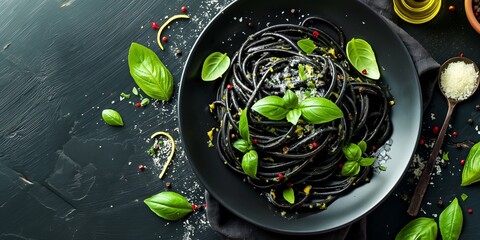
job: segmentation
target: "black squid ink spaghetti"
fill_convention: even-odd
[[[352,144],[360,146],[362,157],[368,158],[376,146],[382,146],[390,137],[392,130],[389,113],[392,105],[388,92],[353,67],[346,58],[345,49],[345,36],[341,29],[330,21],[316,17],[308,17],[300,25],[284,24],[270,26],[249,36],[232,59],[230,67],[224,77],[213,105],[219,125],[215,146],[222,161],[235,172],[245,177],[246,181],[261,192],[274,205],[284,210],[295,209],[324,209],[336,199],[362,183],[368,182],[373,173],[371,164],[358,166],[358,171],[346,175],[341,171],[349,160],[345,151],[346,147]],[[340,111],[341,115],[324,121],[311,120],[329,114],[329,108],[321,107],[306,111],[309,99],[327,101]],[[298,42],[303,39],[311,39],[315,47],[308,55]],[[271,100],[262,111],[270,111],[267,118],[257,106],[261,99]],[[250,163],[241,162],[251,159]],[[242,113],[246,119],[241,120]]]

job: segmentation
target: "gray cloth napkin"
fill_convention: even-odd
[[[395,24],[396,19],[391,0],[358,0],[369,7],[375,12],[381,15],[392,30],[397,33],[407,48],[415,65],[420,81],[423,96],[423,104],[424,108],[429,104],[435,84],[438,71],[439,65],[430,55],[423,46],[402,29]],[[241,219],[233,214],[223,206],[207,192],[205,193],[207,205],[206,213],[211,227],[220,234],[221,237],[226,240],[238,240],[242,239],[255,240],[274,240],[291,239],[296,237],[267,231]],[[343,240],[367,240],[366,225],[366,216],[356,222],[342,228],[326,233],[309,236],[302,236],[302,239]]]

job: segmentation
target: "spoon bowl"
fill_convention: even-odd
[[[409,207],[407,211],[409,215],[413,216],[417,215],[430,180],[431,174],[433,170],[435,165],[436,159],[441,148],[450,119],[452,114],[455,107],[458,103],[467,99],[471,97],[475,93],[478,88],[480,80],[479,69],[477,65],[471,60],[467,58],[461,57],[455,57],[448,60],[441,65],[437,79],[438,84],[443,96],[447,99],[448,107],[447,113],[444,122],[433,147],[430,157],[425,166],[417,184],[414,194],[412,197]],[[441,77],[445,70],[450,64],[457,62],[463,62],[467,64],[473,64],[475,71],[477,74],[476,83],[474,89],[470,92],[463,92],[469,95],[461,99],[457,98],[453,98],[445,93],[445,89],[441,86]]]
[[[480,73],[479,68],[475,62],[470,59],[463,57],[453,57],[444,62],[440,67],[439,72],[437,79],[438,84],[442,94],[447,100],[448,101],[456,102],[460,102],[465,100],[471,97],[475,93],[478,88],[480,80],[480,75],[477,75],[476,84],[475,88],[474,89],[469,96],[461,100],[450,98],[445,92],[441,85],[441,83],[440,79],[442,74],[448,66],[452,63],[459,62],[463,62],[466,64],[471,64],[474,66],[475,72]]]

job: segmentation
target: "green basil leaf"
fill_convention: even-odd
[[[308,78],[306,74],[305,73],[305,66],[301,64],[298,64],[298,70],[299,78],[303,81],[307,80]]]
[[[444,152],[442,155],[442,159],[446,161],[449,161],[449,152]]]
[[[308,54],[311,54],[314,50],[318,48],[315,44],[311,39],[302,39],[298,41],[297,40],[297,44],[299,48],[303,51]]]
[[[293,204],[295,201],[295,197],[293,188],[288,188],[283,191],[283,196],[285,200],[291,204]]]
[[[376,59],[375,54],[372,48],[369,43],[362,39],[357,39],[353,38],[347,43],[346,50],[347,58],[354,67],[360,72],[366,71],[365,76],[372,79],[377,80],[380,78],[380,74]]]
[[[129,99],[130,98],[130,94],[127,94],[123,92],[119,95],[122,97],[126,99]]]
[[[239,139],[233,143],[233,147],[240,151],[240,152],[245,153],[251,149],[251,145],[247,140],[243,139]]]
[[[461,194],[461,198],[464,202],[468,197],[468,195],[464,193]]]
[[[286,116],[287,121],[293,124],[294,125],[296,125],[298,121],[301,116],[301,110],[299,109],[293,109],[289,111]]]
[[[132,88],[132,93],[137,96],[138,96],[139,92],[138,94],[138,89],[135,87]]]
[[[374,163],[376,159],[374,158],[364,158],[362,157],[359,162],[360,166],[370,166]]]
[[[228,54],[223,54],[219,52],[214,52],[209,55],[205,60],[203,64],[202,70],[201,77],[203,81],[212,81],[217,79],[221,77],[228,69],[230,65],[230,58],[226,55]]]
[[[320,124],[332,121],[339,118],[343,118],[343,113],[341,109],[334,103],[328,99],[324,98],[316,97],[311,97],[313,98],[308,98],[303,101],[299,104],[299,108],[301,109],[302,113],[302,117],[308,122],[314,124]]]
[[[367,144],[366,142],[362,140],[363,141],[361,141],[357,144],[360,148],[362,152],[362,153],[366,153],[365,152],[367,148]]]
[[[188,202],[186,198],[179,194],[175,192],[162,192],[151,197],[144,200],[144,202],[154,213],[163,218],[170,221],[174,221],[178,220],[182,218],[192,211],[192,205]]]
[[[248,114],[247,109],[243,109],[240,116],[239,127],[239,133],[242,139],[246,140],[249,143],[247,144],[251,144],[251,141],[249,131],[248,118]]]
[[[252,107],[252,109],[271,120],[280,120],[284,119],[289,111],[285,106],[285,103],[283,99],[277,96],[267,96],[257,101]]]
[[[457,198],[454,199],[442,212],[439,217],[439,226],[441,235],[443,240],[458,240],[462,230],[463,224],[463,214]]]
[[[346,161],[343,166],[341,171],[341,175],[344,176],[353,176],[357,175],[360,171],[360,166],[358,162],[356,161]]]
[[[124,126],[124,124],[121,115],[116,111],[112,109],[106,109],[102,111],[102,117],[105,122],[109,125],[114,126]]]
[[[296,94],[292,91],[291,90],[287,90],[284,95],[282,99],[284,100],[284,107],[288,109],[292,109],[297,107],[298,103],[298,98]]]
[[[467,156],[464,167],[463,166],[462,177],[461,186],[467,186],[476,182],[480,181],[480,142],[474,145],[470,150]]]
[[[164,65],[153,51],[137,43],[132,43],[128,55],[128,62],[131,76],[132,76],[136,83],[144,93],[152,98],[167,101],[171,98],[174,86],[173,78],[169,70]]]
[[[242,163],[241,163],[243,171],[249,176],[256,179],[258,177],[256,177],[258,165],[258,155],[256,151],[255,150],[251,150],[244,154],[244,155],[242,159]]]
[[[141,102],[141,106],[145,106],[149,104],[150,102],[151,101],[147,98],[143,98]]]
[[[437,224],[434,219],[423,217],[415,219],[410,222],[402,228],[398,234],[396,235],[395,240],[434,240],[437,238],[438,228]]]
[[[348,161],[359,161],[362,155],[362,151],[360,147],[358,145],[351,143],[349,143],[342,148],[342,151]]]

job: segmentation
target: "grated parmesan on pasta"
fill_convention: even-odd
[[[478,71],[477,73],[474,66],[472,63],[468,64],[462,61],[450,63],[441,74],[440,81],[440,86],[442,90],[448,98],[456,100],[464,100],[473,94],[477,86]]]

